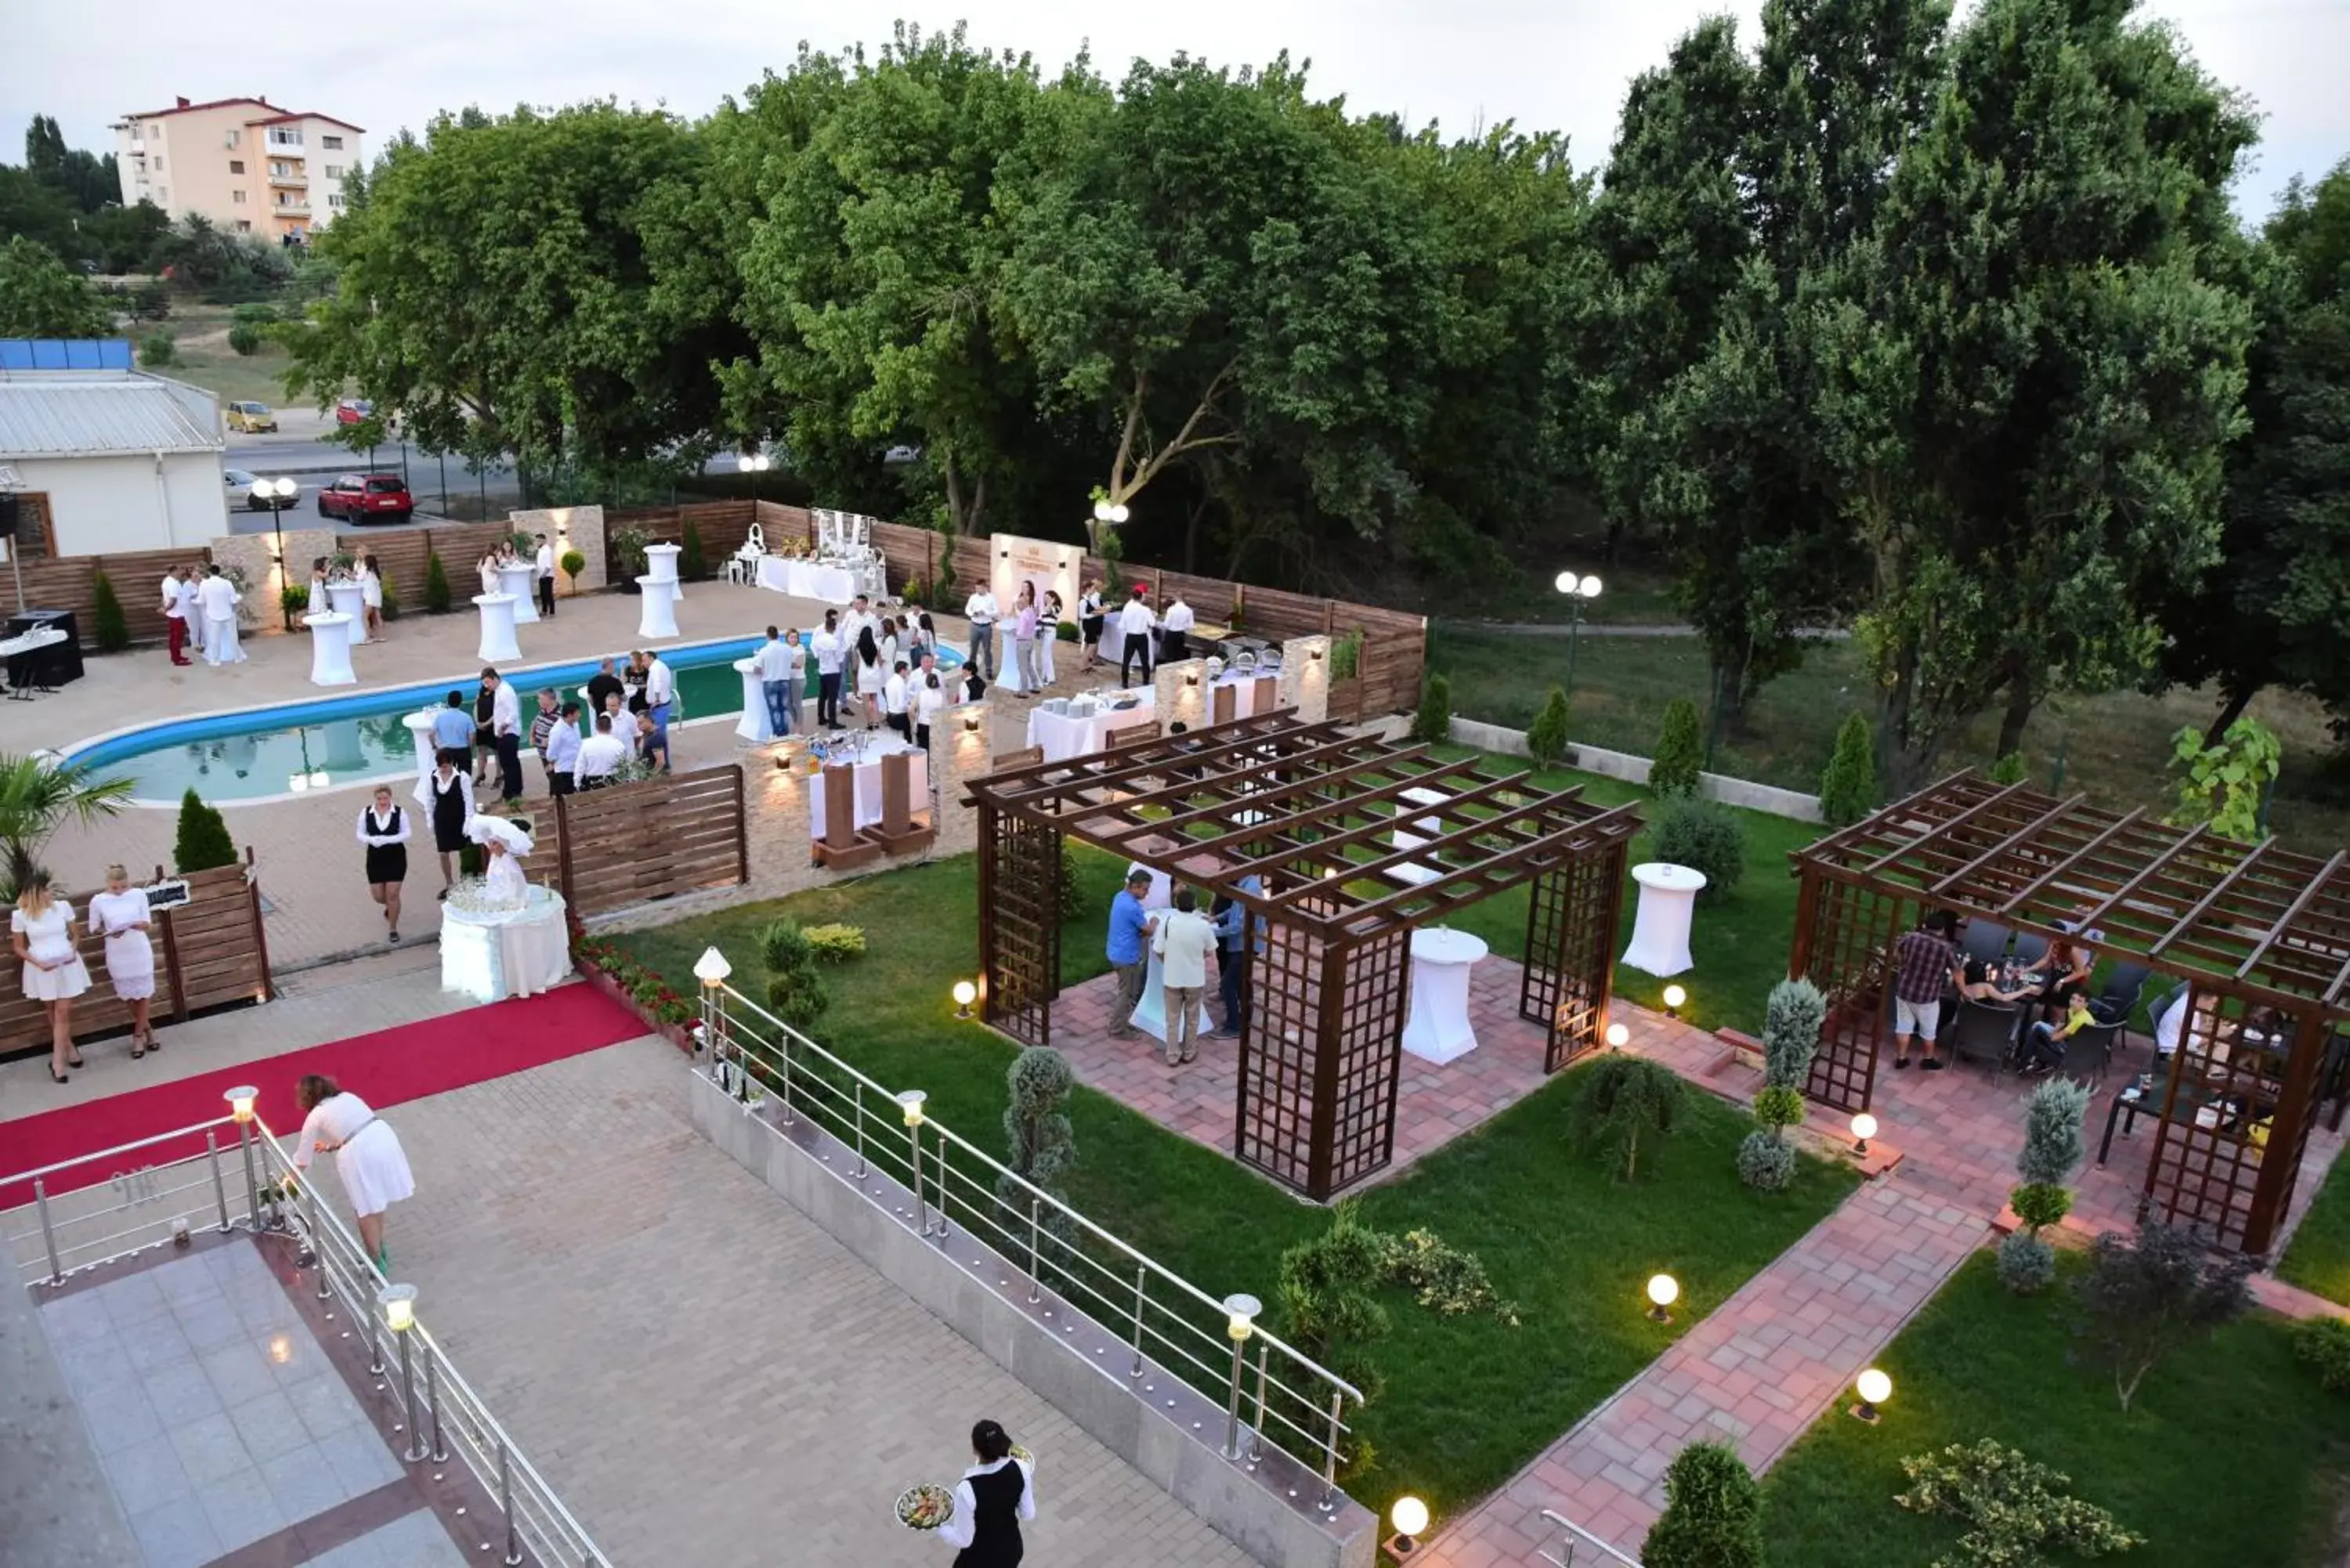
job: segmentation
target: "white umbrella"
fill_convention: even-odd
[[[510,852],[517,856],[528,854],[535,846],[532,836],[510,819],[476,815],[468,818],[463,828],[466,836],[476,843],[485,844],[494,839],[504,844]]]

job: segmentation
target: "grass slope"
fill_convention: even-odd
[[[2280,1278],[2337,1303],[2350,1306],[2350,1159],[2337,1159],[2325,1183],[2303,1220],[2276,1271]]]

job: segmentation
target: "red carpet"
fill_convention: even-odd
[[[379,1110],[525,1070],[645,1034],[648,1029],[635,1014],[588,984],[571,984],[536,997],[507,1001],[295,1052],[0,1124],[0,1174],[26,1171],[199,1123],[226,1114],[225,1091],[246,1083],[261,1090],[255,1106],[262,1119],[289,1143],[302,1123],[294,1100],[296,1079],[312,1072],[331,1077]],[[105,1181],[118,1170],[165,1163],[203,1152],[201,1131],[109,1162],[95,1162],[48,1179],[48,1190],[57,1193]],[[29,1183],[0,1184],[0,1210],[32,1201]]]

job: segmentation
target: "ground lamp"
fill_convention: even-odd
[[[734,1081],[742,1075],[725,1061],[716,1048],[719,1041],[720,990],[731,973],[731,964],[714,945],[707,947],[693,965],[692,972],[701,988],[702,1044],[711,1047],[722,1088],[739,1093],[747,1092],[747,1084]]]
[[[1222,1304],[1228,1318],[1228,1334],[1233,1345],[1228,1396],[1228,1417],[1223,1456],[1231,1460],[1240,1457],[1239,1435],[1243,1360],[1246,1343],[1252,1335],[1253,1319],[1262,1311],[1262,1304],[1255,1297],[1243,1293],[1227,1296]]]
[[[1680,1010],[1688,1002],[1688,993],[1684,987],[1677,983],[1671,983],[1664,987],[1661,995],[1663,1002],[1669,1016],[1679,1019]]]
[[[931,1229],[926,1212],[920,1165],[920,1129],[924,1120],[924,1105],[928,1096],[924,1091],[910,1089],[898,1093],[896,1099],[901,1108],[903,1124],[907,1129],[910,1147],[910,1168],[912,1189],[916,1202],[916,1217],[920,1232],[928,1236]]]
[[[1874,1425],[1879,1418],[1878,1407],[1888,1400],[1892,1388],[1890,1377],[1879,1369],[1871,1367],[1862,1371],[1856,1379],[1855,1387],[1860,1401],[1848,1412],[1856,1418]]]
[[[956,981],[952,989],[953,999],[957,1004],[956,1019],[960,1021],[970,1021],[972,1016],[971,1009],[977,996],[977,989],[974,983],[968,980]]]
[[[1856,1156],[1865,1158],[1868,1153],[1868,1140],[1878,1134],[1879,1125],[1876,1116],[1866,1112],[1861,1112],[1853,1116],[1850,1126],[1855,1143],[1853,1152]]]
[[[411,1440],[403,1457],[411,1463],[430,1458],[432,1450],[427,1444],[416,1399],[410,1332],[415,1324],[414,1309],[417,1287],[404,1283],[388,1283],[378,1292],[377,1299],[383,1323],[392,1334],[399,1351],[403,1410],[408,1418]]]
[[[237,1125],[248,1195],[248,1214],[253,1228],[256,1232],[260,1230],[259,1195],[254,1163],[252,1128],[255,1116],[255,1106],[259,1090],[253,1085],[238,1085],[224,1092],[224,1096]]]
[[[1661,1324],[1668,1324],[1671,1321],[1670,1307],[1678,1299],[1680,1288],[1676,1279],[1669,1274],[1660,1272],[1651,1277],[1647,1283],[1646,1292],[1651,1306],[1647,1315],[1653,1321]]]
[[[1425,1533],[1430,1519],[1428,1508],[1422,1501],[1409,1494],[1398,1499],[1391,1508],[1390,1521],[1396,1532],[1388,1544],[1389,1553],[1400,1562],[1417,1551],[1419,1543],[1416,1538]]]
[[[1565,689],[1571,694],[1573,689],[1576,649],[1586,604],[1596,599],[1602,591],[1601,578],[1595,575],[1580,576],[1571,571],[1560,573],[1555,580],[1555,589],[1568,598],[1570,612],[1570,639]]]
[[[755,508],[758,493],[758,476],[773,467],[773,458],[763,452],[754,452],[737,455],[738,471],[751,475],[751,496]]]
[[[1622,1050],[1628,1042],[1628,1030],[1627,1026],[1619,1023],[1608,1025],[1605,1033],[1605,1040],[1607,1046],[1613,1049]]]

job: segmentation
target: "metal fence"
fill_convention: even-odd
[[[1555,1568],[1576,1568],[1579,1547],[1592,1549],[1579,1560],[1597,1564],[1613,1563],[1624,1568],[1643,1568],[1639,1562],[1619,1551],[1552,1510],[1544,1509],[1541,1517],[1564,1532],[1558,1555],[1544,1548],[1537,1548],[1537,1558]]]
[[[1225,1407],[1224,1456],[1257,1458],[1262,1446],[1274,1448],[1322,1477],[1321,1510],[1335,1510],[1348,1432],[1347,1410],[1362,1403],[1360,1390],[1255,1323],[1261,1303],[1247,1295],[1216,1298],[1146,1255],[928,1116],[921,1091],[889,1091],[726,984],[704,984],[702,1029],[714,1079],[724,1091],[787,1127],[803,1116],[853,1152],[855,1179],[879,1171],[912,1196],[911,1221],[922,1235],[946,1236],[960,1226],[1015,1270],[1032,1307],[1051,1299],[1076,1309],[1126,1343],[1128,1382],[1139,1382],[1152,1365]]]
[[[162,1245],[201,1228],[283,1237],[296,1246],[298,1266],[310,1273],[318,1301],[336,1303],[366,1331],[371,1375],[397,1373],[398,1428],[407,1445],[400,1456],[410,1464],[461,1462],[496,1504],[505,1565],[536,1563],[544,1568],[613,1568],[474,1392],[412,1310],[413,1289],[390,1282],[257,1116],[246,1120],[227,1116],[0,1180],[0,1192],[28,1186],[34,1201],[0,1215],[0,1238],[29,1282],[55,1287],[82,1272]],[[136,1165],[141,1153],[202,1135],[203,1153],[160,1164]],[[54,1192],[55,1179],[70,1172],[77,1179],[91,1166],[115,1166],[105,1182]]]

